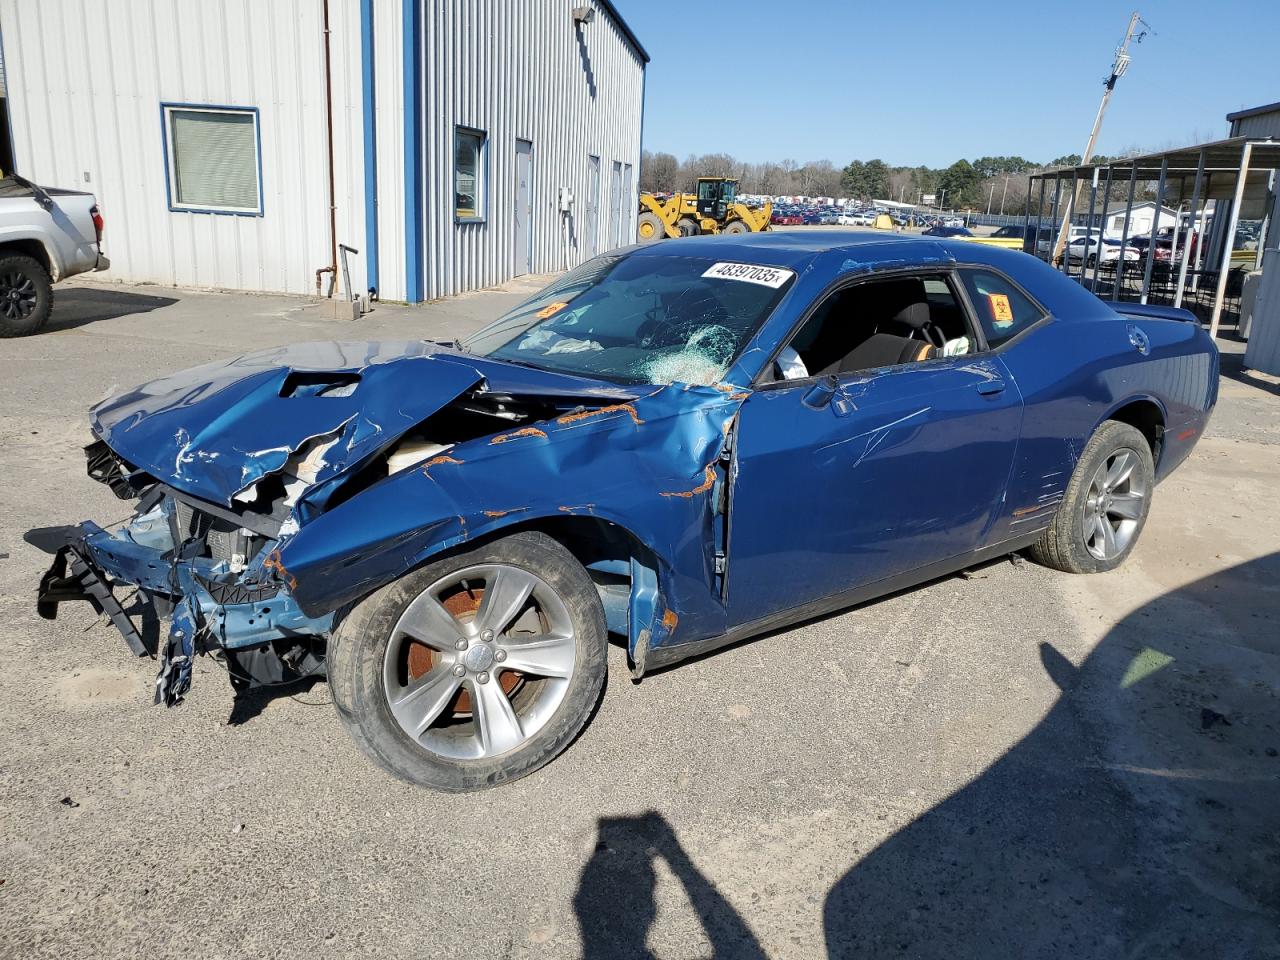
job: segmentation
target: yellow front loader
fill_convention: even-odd
[[[641,193],[637,234],[640,243],[651,242],[668,237],[673,238],[703,234],[739,234],[769,230],[773,204],[767,202],[755,210],[736,200],[738,181],[724,178],[698,178],[696,193],[677,193],[663,200],[650,193]]]

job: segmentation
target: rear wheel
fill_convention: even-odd
[[[1148,515],[1154,484],[1154,461],[1146,437],[1133,426],[1109,420],[1101,425],[1084,449],[1053,522],[1029,552],[1036,561],[1068,573],[1101,573],[1119,566],[1134,548]]]
[[[750,227],[744,222],[740,220],[734,220],[725,226],[721,233],[732,235],[736,235],[745,234],[751,232]]]
[[[45,324],[51,312],[53,295],[50,277],[46,269],[36,260],[28,256],[16,254],[0,257],[0,337],[15,337],[33,334]]]
[[[640,215],[637,226],[637,240],[642,243],[653,242],[665,238],[665,227],[661,219],[650,211]]]
[[[599,597],[585,570],[562,545],[540,533],[521,533],[418,569],[359,603],[338,627],[329,648],[329,674],[335,705],[352,738],[380,766],[404,780],[446,791],[476,790],[515,779],[544,766],[568,745],[585,724],[599,696],[605,675],[605,625]]]

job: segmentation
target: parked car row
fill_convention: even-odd
[[[771,223],[775,225],[814,225],[873,226],[878,216],[888,216],[897,226],[915,226],[924,225],[926,221],[908,214],[893,212],[880,207],[868,206],[857,207],[815,206],[807,207],[780,205],[775,206],[771,218]]]

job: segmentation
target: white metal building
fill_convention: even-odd
[[[609,0],[275,0],[152,0],[0,0],[0,40],[16,171],[40,183],[94,191],[105,213],[112,278],[184,286],[307,293],[332,283],[338,243],[360,250],[349,258],[354,292],[374,288],[383,299],[419,301],[495,284],[517,275],[561,270],[634,237],[646,53]]]

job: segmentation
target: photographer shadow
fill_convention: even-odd
[[[660,858],[680,882],[703,927],[715,957],[742,960],[763,960],[765,953],[743,919],[692,862],[665,817],[652,811],[636,817],[600,818],[596,849],[582,872],[573,902],[580,929],[584,960],[653,957],[645,942],[658,913],[655,892],[657,879],[656,864]]]

